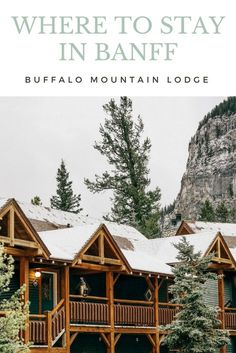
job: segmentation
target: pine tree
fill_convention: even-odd
[[[31,204],[35,205],[36,206],[41,206],[42,204],[42,202],[39,196],[35,195],[37,196],[34,196],[31,200]]]
[[[100,125],[101,142],[95,142],[94,148],[100,152],[107,160],[111,168],[110,172],[106,171],[101,176],[95,175],[95,182],[85,179],[85,183],[91,192],[95,193],[107,190],[113,191],[113,203],[110,214],[105,217],[105,219],[121,223],[126,223],[135,227],[148,237],[155,237],[159,235],[159,228],[158,224],[160,215],[159,209],[160,191],[158,187],[152,191],[147,189],[150,184],[148,164],[151,145],[150,138],[142,139],[142,134],[144,129],[144,125],[140,116],[133,118],[132,100],[126,97],[120,97],[120,105],[117,105],[113,99],[107,104],[103,106],[104,110],[107,115],[104,125]]]
[[[170,349],[174,349],[184,353],[215,353],[221,347],[229,343],[228,332],[224,330],[220,329],[220,321],[218,318],[218,308],[208,305],[204,299],[207,294],[207,281],[210,279],[217,280],[217,275],[208,271],[208,266],[211,260],[212,255],[202,257],[200,252],[194,252],[193,246],[191,246],[184,236],[179,243],[174,245],[178,251],[177,259],[179,263],[173,268],[174,280],[174,284],[170,286],[170,292],[173,297],[172,303],[179,303],[181,308],[177,314],[174,321],[170,324],[160,328],[168,332],[164,342]]]
[[[57,180],[57,188],[56,193],[57,195],[51,197],[50,201],[51,203],[51,207],[57,209],[74,213],[78,213],[83,210],[80,206],[81,197],[80,193],[79,195],[74,194],[72,188],[72,181],[69,181],[69,173],[66,168],[64,161],[62,159],[60,167],[58,168],[56,180]]]
[[[29,351],[28,346],[20,339],[19,332],[25,329],[25,323],[28,317],[28,304],[25,305],[21,299],[24,293],[24,287],[15,292],[11,297],[12,298],[6,300],[2,299],[5,292],[9,291],[9,287],[10,281],[13,276],[14,272],[14,261],[12,257],[5,254],[4,252],[4,248],[0,243],[0,312],[6,312],[5,316],[0,317],[0,353],[28,353]]]
[[[215,212],[213,207],[209,200],[207,199],[203,204],[200,210],[199,220],[202,221],[210,222],[214,222],[215,220]]]
[[[216,221],[225,223],[226,222],[228,221],[229,213],[229,211],[226,206],[223,200],[217,207],[215,211],[216,217]]]

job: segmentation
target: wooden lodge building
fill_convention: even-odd
[[[195,222],[182,222],[174,237],[149,240],[132,227],[110,223],[102,224],[89,218],[40,206],[35,206],[17,202],[13,199],[0,199],[0,242],[4,243],[6,252],[14,256],[15,262],[15,273],[10,284],[10,291],[6,293],[5,297],[9,296],[23,284],[27,284],[25,299],[30,302],[30,315],[27,329],[24,333],[24,340],[32,342],[31,353],[163,353],[168,352],[167,348],[161,344],[165,333],[159,330],[159,326],[172,322],[178,308],[170,302],[168,287],[173,279],[171,267],[176,260],[176,250],[172,244],[179,241],[181,235],[187,235],[190,242],[201,254],[215,253],[210,269],[224,275],[208,284],[209,293],[206,299],[209,303],[220,307],[222,326],[230,331],[231,343],[220,352],[236,352],[236,225]]]

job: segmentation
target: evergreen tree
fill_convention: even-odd
[[[42,204],[42,202],[39,196],[35,195],[37,196],[34,196],[31,200],[31,204],[38,206],[41,206]]]
[[[207,199],[203,204],[200,210],[199,220],[202,221],[210,222],[214,222],[215,220],[215,212],[213,207],[209,200]]]
[[[225,223],[226,222],[228,221],[229,213],[229,211],[226,206],[223,200],[217,207],[215,211],[216,217],[216,221]]]
[[[69,173],[66,168],[64,161],[62,159],[60,167],[58,168],[56,180],[57,180],[57,188],[56,193],[57,195],[51,197],[50,201],[51,203],[51,207],[57,209],[74,213],[79,213],[82,209],[81,207],[80,209],[81,194],[77,195],[73,193],[72,186],[72,181],[69,181]]]
[[[229,343],[228,332],[219,328],[221,323],[218,317],[218,308],[208,305],[204,299],[207,294],[207,280],[212,279],[217,280],[217,275],[208,271],[208,266],[211,260],[212,255],[202,257],[200,252],[194,252],[193,246],[191,246],[184,236],[179,243],[174,245],[178,251],[177,259],[179,263],[173,268],[174,280],[174,284],[170,286],[170,292],[173,296],[172,302],[180,304],[181,308],[172,323],[161,328],[168,332],[164,342],[170,349],[174,349],[184,353],[215,353],[221,347]]]
[[[0,312],[5,312],[4,316],[0,317],[0,353],[28,353],[29,351],[28,347],[20,338],[19,334],[20,330],[24,330],[26,321],[28,317],[28,305],[24,305],[21,299],[23,295],[24,291],[24,287],[14,293],[11,298],[6,300],[2,299],[4,293],[9,291],[9,287],[10,281],[13,276],[14,272],[14,261],[12,257],[5,254],[3,246],[0,243]]]
[[[160,215],[159,209],[160,191],[158,187],[152,191],[147,189],[150,184],[148,164],[151,145],[150,138],[142,139],[142,134],[144,129],[144,125],[140,117],[133,117],[132,101],[127,97],[120,97],[120,105],[117,105],[113,99],[103,107],[107,115],[104,125],[100,125],[101,142],[95,142],[94,148],[100,152],[107,160],[111,167],[111,171],[105,171],[101,176],[95,175],[95,182],[85,179],[85,183],[91,192],[95,193],[109,190],[113,190],[113,203],[111,213],[105,217],[105,219],[121,223],[127,223],[135,227],[148,237],[155,237],[159,235],[159,228],[158,224]]]

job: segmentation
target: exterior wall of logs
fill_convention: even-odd
[[[34,343],[31,349],[32,352],[60,352],[64,353],[75,352],[90,352],[123,353],[138,352],[147,353],[167,352],[166,347],[160,345],[164,334],[159,329],[159,325],[164,325],[171,322],[180,308],[170,303],[168,295],[168,286],[171,282],[172,278],[140,273],[126,274],[109,271],[96,271],[75,269],[64,264],[51,266],[53,271],[57,271],[59,275],[57,293],[57,303],[51,311],[31,313],[27,330],[24,334],[26,340]],[[236,308],[224,306],[227,293],[225,286],[229,281],[236,281],[233,275],[217,271],[222,275],[218,281],[216,297],[221,310],[222,327],[229,329],[232,337],[236,336]],[[20,279],[20,285],[25,283],[27,287],[25,298],[26,301],[30,299],[30,284],[31,272],[36,268],[41,270],[50,269],[49,264],[35,263],[30,263],[26,257],[17,257],[17,263],[20,269],[16,272]],[[90,291],[86,296],[80,295],[77,284],[82,276]],[[227,352],[235,352],[232,347]],[[226,352],[225,347],[220,352]]]
[[[90,230],[86,240],[71,258],[64,258],[53,256],[19,206],[15,201],[11,200],[0,207],[0,241],[4,243],[5,251],[15,258],[15,273],[10,284],[10,289],[5,298],[24,284],[26,289],[23,301],[30,302],[30,314],[26,330],[22,333],[25,341],[32,344],[30,349],[32,353],[139,353],[165,353],[169,351],[161,344],[166,333],[160,330],[160,325],[165,325],[171,322],[181,307],[172,303],[167,289],[173,280],[170,271],[168,276],[157,272],[138,271],[132,268],[115,240],[104,224],[100,226],[92,236]],[[205,299],[209,304],[219,306],[222,327],[229,330],[231,337],[231,344],[221,349],[221,353],[236,352],[235,342],[236,338],[236,264],[222,235],[218,234],[212,239],[208,250],[216,254],[208,269],[218,274],[218,281],[207,285],[209,292]],[[128,239],[123,238],[124,246],[130,246]],[[71,238],[66,234],[66,241],[69,246]],[[63,228],[62,232],[69,232],[71,228]],[[84,236],[82,230],[79,235]]]

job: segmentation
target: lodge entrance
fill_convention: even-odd
[[[57,299],[58,295],[57,290],[57,283],[58,273],[47,269],[32,269],[30,273],[29,286],[29,290],[30,312],[32,314],[42,314],[47,311],[51,311],[56,306],[58,301]],[[40,273],[40,277],[35,277],[36,272]]]
[[[57,274],[54,272],[42,272],[41,279],[41,304],[42,312],[49,311],[51,311],[57,303],[57,295],[56,291],[57,287],[56,283],[57,281]]]

